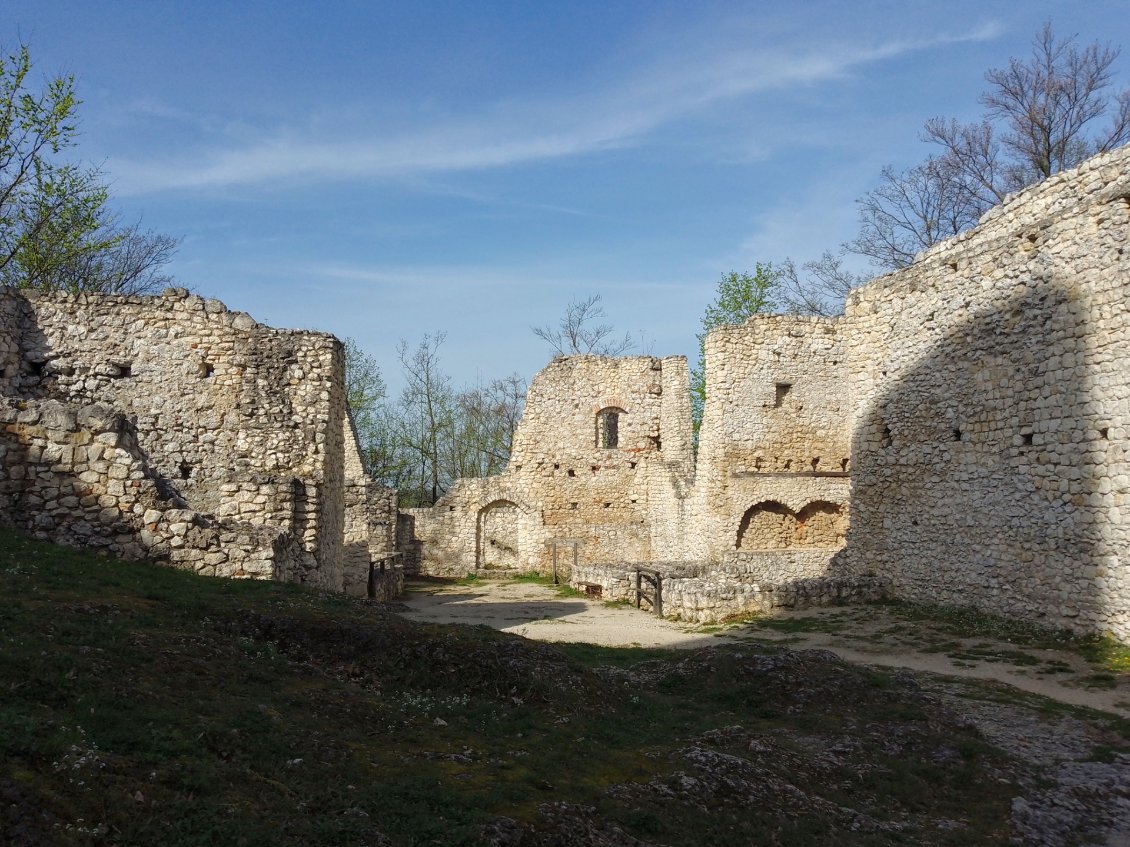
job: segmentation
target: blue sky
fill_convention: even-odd
[[[917,137],[924,120],[939,115],[975,119],[985,71],[1029,52],[1032,35],[1049,19],[1059,33],[1128,47],[1116,66],[1120,86],[1130,82],[1130,0],[931,2],[417,2],[119,2],[4,0],[0,5],[0,44],[29,43],[38,75],[72,73],[82,100],[79,155],[103,167],[123,218],[184,239],[171,272],[185,285],[273,326],[322,329],[355,339],[379,361],[392,388],[399,386],[396,342],[444,330],[443,364],[458,384],[519,372],[528,379],[550,356],[529,326],[555,321],[570,300],[600,293],[611,323],[639,335],[654,355],[696,355],[695,333],[720,274],[790,257],[801,263],[851,238],[857,229],[855,199],[874,186],[883,165],[914,165],[930,151]]]

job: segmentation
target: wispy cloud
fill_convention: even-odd
[[[807,47],[751,50],[745,45],[735,49],[667,56],[601,89],[558,99],[500,102],[474,116],[395,134],[333,139],[288,128],[273,131],[258,141],[171,158],[110,161],[117,194],[276,184],[296,181],[376,179],[492,169],[640,145],[652,131],[720,104],[759,93],[833,80],[866,65],[953,42],[985,40],[998,34],[991,24],[959,35],[939,35],[923,40],[893,40],[871,46]]]

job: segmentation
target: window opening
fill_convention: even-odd
[[[600,411],[597,416],[597,446],[604,449],[613,449],[618,447],[619,439],[619,417],[623,410],[612,408],[607,408]]]

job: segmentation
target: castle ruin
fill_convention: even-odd
[[[99,548],[126,559],[154,559],[209,575],[281,579],[357,594],[368,592],[370,563],[393,548],[396,496],[366,477],[345,405],[342,347],[330,334],[269,329],[218,302],[170,288],[161,298],[0,290],[0,519],[50,541]],[[396,593],[396,571],[377,581],[380,594]]]
[[[399,549],[410,572],[435,575],[555,570],[575,585],[609,599],[628,598],[636,565],[663,572],[665,613],[698,622],[784,605],[892,597],[976,608],[1130,640],[1130,256],[1130,146],[1028,188],[985,215],[977,228],[924,252],[913,265],[852,291],[842,318],[763,316],[712,332],[706,342],[706,403],[697,456],[693,452],[687,367],[685,358],[560,356],[534,378],[505,473],[460,481],[432,508],[397,511],[395,494],[366,477],[346,410],[341,344],[326,334],[268,329],[218,303],[171,288],[162,298],[0,292],[0,519],[52,540],[98,547],[127,558],[150,558],[213,575],[277,578],[363,595],[375,564]],[[389,571],[383,593],[395,592],[398,571]]]
[[[613,600],[630,598],[634,565],[650,565],[664,572],[664,612],[698,622],[785,604],[889,597],[961,605],[1130,640],[1130,475],[1127,438],[1130,416],[1130,147],[1124,147],[1033,186],[986,214],[977,228],[926,251],[912,265],[852,291],[842,318],[754,316],[744,326],[719,328],[706,339],[707,397],[697,460],[692,456],[686,364],[682,358],[557,358],[533,380],[507,472],[489,479],[461,480],[435,507],[406,512],[402,542],[420,572],[461,575],[497,568],[550,571],[555,548],[569,552],[556,565],[574,584]]]

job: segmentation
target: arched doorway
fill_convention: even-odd
[[[519,506],[512,501],[500,499],[492,502],[482,508],[478,513],[477,526],[477,545],[476,568],[486,570],[506,570],[515,569],[520,566],[519,552],[523,514]]]

